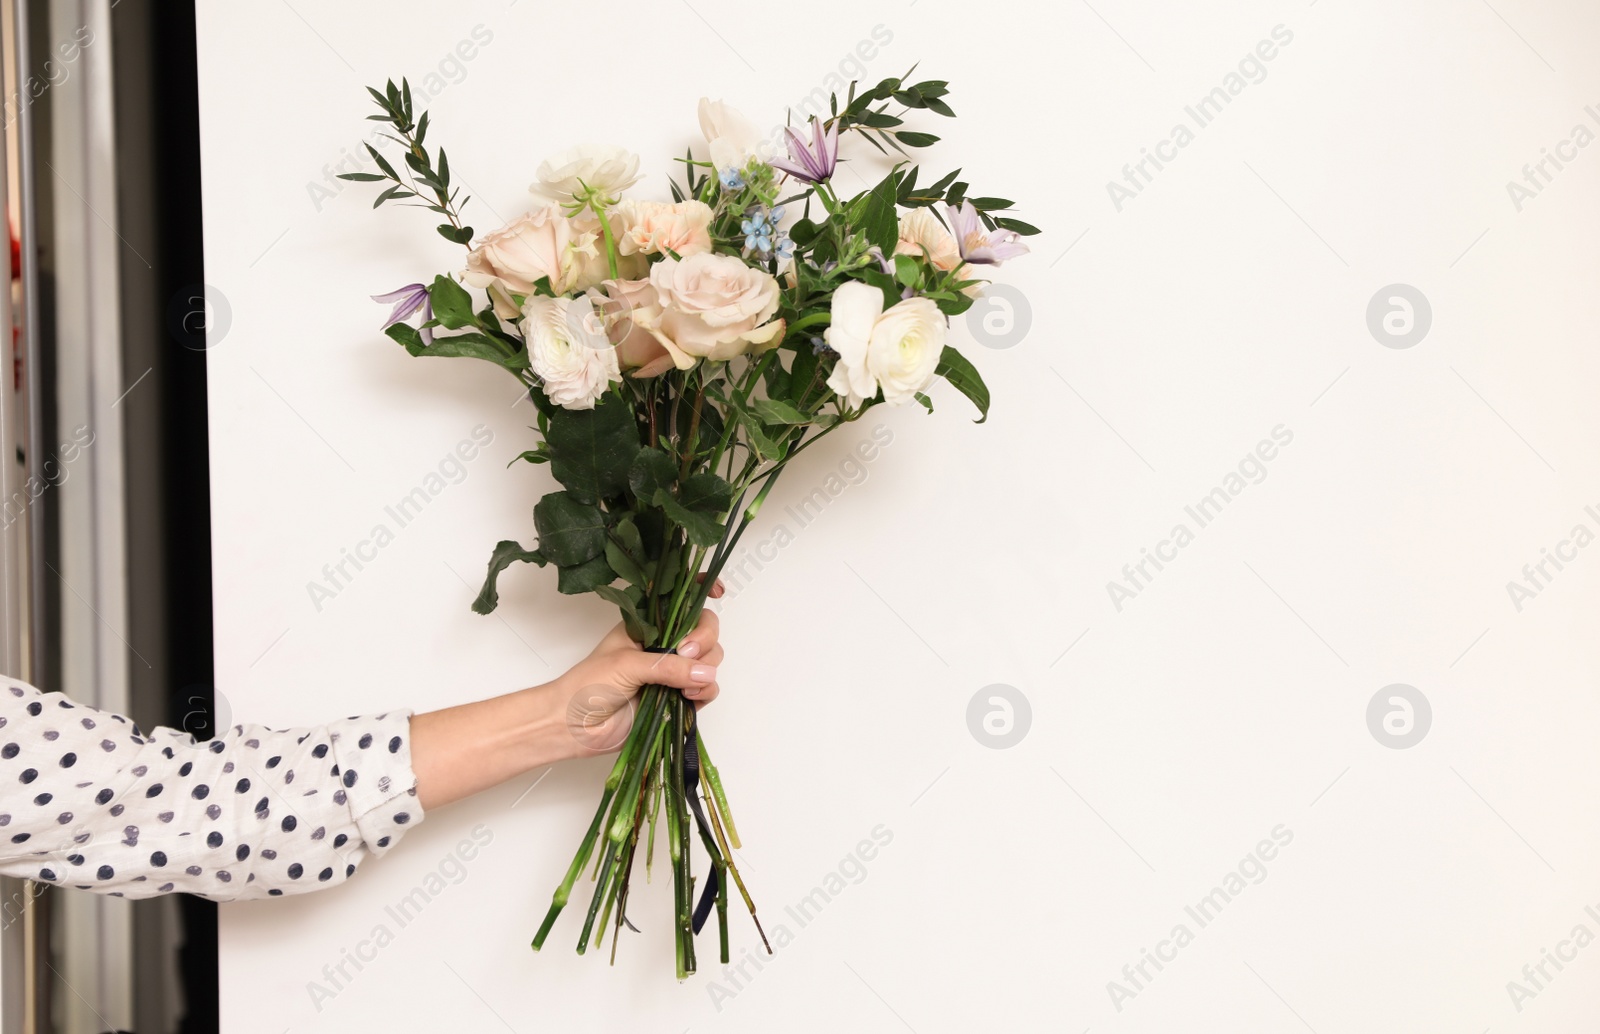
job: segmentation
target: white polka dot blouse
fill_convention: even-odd
[[[0,681],[0,873],[133,899],[181,891],[220,901],[301,893],[330,887],[349,879],[366,858],[389,851],[405,831],[423,820],[410,759],[409,710],[287,731],[239,724],[208,742],[168,727],[143,732],[132,721],[14,681]]]

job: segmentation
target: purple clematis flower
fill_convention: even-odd
[[[409,317],[420,310],[424,312],[424,323],[432,319],[431,301],[426,286],[420,283],[413,283],[386,294],[371,296],[374,301],[386,304],[393,303],[394,307],[382,329],[385,329]],[[430,344],[433,337],[431,330],[424,328],[419,331],[424,344]]]
[[[812,141],[809,147],[802,134],[792,127],[785,128],[785,133],[790,159],[774,158],[767,163],[772,167],[802,180],[813,183],[826,182],[833,174],[837,164],[838,144],[838,127],[836,123],[825,131],[821,119],[812,117]]]
[[[945,205],[946,212],[962,261],[977,265],[999,265],[1005,260],[1027,254],[1030,250],[1017,232],[1002,229],[986,230],[979,218],[978,212],[969,201],[963,201],[959,207]]]

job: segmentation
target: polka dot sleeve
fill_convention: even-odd
[[[57,693],[44,693],[20,683],[0,682],[0,873],[136,899],[181,891],[220,901],[309,892],[349,880],[366,858],[390,851],[403,833],[423,819],[410,760],[409,710],[288,731],[242,724],[207,742],[177,730],[159,727],[146,734],[126,718],[79,705]]]

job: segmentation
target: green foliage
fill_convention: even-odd
[[[549,493],[534,506],[534,519],[539,538],[539,552],[549,561],[561,567],[570,567],[590,561],[603,553],[606,541],[605,515],[591,502],[583,500],[568,491]]]
[[[945,346],[936,370],[937,375],[943,377],[971,401],[980,411],[979,423],[986,421],[990,404],[989,390],[973,365],[953,347]]]
[[[631,405],[617,395],[606,395],[590,410],[557,409],[550,417],[546,440],[550,452],[552,475],[575,497],[591,503],[625,492],[634,458],[642,449]]]
[[[497,544],[491,556],[485,581],[472,606],[475,612],[486,615],[492,612],[498,603],[497,578],[511,564],[517,562],[534,563],[542,567],[548,562],[539,550],[527,550],[514,540],[503,540]]]

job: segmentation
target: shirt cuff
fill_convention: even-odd
[[[425,815],[418,799],[411,757],[410,726],[411,710],[398,710],[372,717],[356,717],[330,723],[328,728],[345,795],[345,803],[368,849],[375,855],[387,854],[405,832],[422,821]]]

